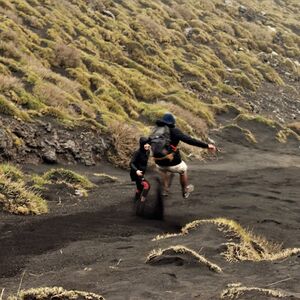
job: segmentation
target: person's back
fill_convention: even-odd
[[[187,167],[186,163],[182,159],[178,147],[179,141],[195,146],[212,150],[216,149],[214,145],[205,143],[199,140],[195,139],[188,135],[183,133],[180,129],[176,127],[176,120],[174,116],[170,113],[165,113],[162,119],[156,120],[156,126],[161,127],[168,126],[170,130],[170,153],[164,157],[160,158],[154,158],[156,165],[162,176],[164,184],[164,194],[167,195],[168,194],[169,180],[169,173],[180,173],[180,181],[182,188],[183,197],[187,198],[193,189],[193,185],[188,185],[187,171]]]

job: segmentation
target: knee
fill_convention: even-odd
[[[150,188],[150,183],[147,181],[143,181],[142,183],[144,190],[149,190]]]

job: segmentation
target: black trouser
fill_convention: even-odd
[[[142,177],[138,177],[135,181],[137,189],[136,188],[135,200],[139,200],[141,196],[146,198],[150,189],[150,184],[146,179]]]

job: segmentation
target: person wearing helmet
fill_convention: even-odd
[[[148,142],[148,138],[144,137],[141,137],[139,141],[140,146],[138,150],[134,152],[133,156],[130,162],[130,174],[131,180],[135,182],[136,186],[135,201],[139,200],[142,202],[144,202],[150,189],[150,183],[146,180],[144,176],[146,171],[150,152],[150,145]]]
[[[187,167],[186,163],[182,160],[180,152],[177,146],[180,141],[193,146],[210,149],[208,150],[212,151],[216,151],[216,147],[212,144],[208,144],[192,137],[184,133],[178,128],[176,126],[176,121],[175,117],[172,113],[166,112],[162,118],[156,121],[156,132],[162,132],[162,128],[165,128],[164,139],[168,141],[168,145],[164,149],[170,149],[166,151],[166,155],[162,155],[154,158],[157,167],[162,177],[164,191],[162,195],[167,196],[170,183],[170,175],[176,173],[180,174],[180,182],[182,190],[182,194],[183,198],[188,198],[190,194],[194,189],[194,186],[188,183]],[[159,139],[159,136],[152,137],[152,142],[150,135],[150,140],[151,148],[154,149],[155,147],[154,142]]]

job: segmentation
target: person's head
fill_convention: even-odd
[[[139,144],[140,142],[140,149],[147,151],[150,150],[149,138],[145,137],[140,137]]]
[[[169,126],[175,126],[176,122],[176,118],[175,117],[172,113],[168,112],[164,114],[161,120],[163,122]]]

